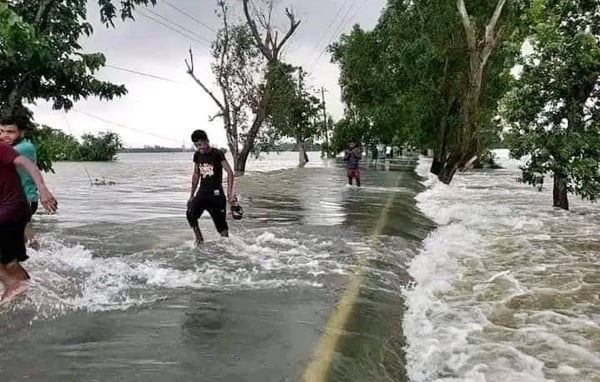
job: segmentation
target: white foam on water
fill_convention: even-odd
[[[600,248],[600,206],[582,202],[571,196],[571,205],[575,213],[552,210],[550,189],[539,193],[529,186],[516,183],[519,163],[502,151],[499,156],[505,169],[488,172],[469,172],[457,174],[450,186],[442,184],[429,171],[431,160],[421,157],[416,169],[427,189],[416,197],[419,208],[439,226],[427,237],[418,256],[410,262],[409,271],[415,282],[404,290],[407,306],[403,326],[407,341],[407,369],[411,382],[452,381],[461,382],[600,381],[600,259],[596,256]]]
[[[287,287],[323,287],[324,277],[332,275],[344,275],[349,267],[333,260],[329,253],[337,244],[330,240],[320,240],[307,236],[304,241],[287,236],[284,232],[264,232],[248,238],[233,238],[208,244],[199,251],[187,242],[174,249],[167,255],[151,255],[142,253],[128,256],[101,257],[81,246],[68,246],[42,237],[42,250],[29,252],[30,258],[25,264],[33,278],[25,306],[34,306],[40,317],[52,316],[67,310],[101,311],[108,310],[123,310],[152,303],[167,298],[175,289],[269,289]]]

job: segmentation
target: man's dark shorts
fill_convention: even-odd
[[[7,264],[16,260],[20,262],[27,260],[24,233],[27,221],[23,220],[19,222],[12,222],[0,223],[0,264]]]
[[[199,194],[193,199],[188,207],[187,214],[187,218],[189,223],[192,228],[198,228],[198,219],[200,218],[204,211],[208,211],[213,221],[216,228],[219,233],[228,230],[228,226],[226,220],[226,199],[223,191],[219,191],[219,195],[209,194]]]

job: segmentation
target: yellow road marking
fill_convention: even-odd
[[[361,256],[358,260],[358,270],[351,279],[343,295],[337,304],[325,327],[325,331],[321,337],[319,343],[307,368],[302,378],[302,382],[325,382],[332,362],[332,358],[342,333],[343,333],[353,307],[357,299],[364,274],[364,269],[367,264],[367,257]],[[385,225],[388,211],[391,207],[397,193],[391,193],[387,200],[385,205],[382,210],[376,225],[370,234],[374,236],[381,234]]]

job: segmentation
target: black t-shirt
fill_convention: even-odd
[[[194,155],[194,163],[198,164],[198,169],[200,177],[200,184],[199,193],[212,193],[216,190],[222,190],[223,174],[223,168],[222,163],[225,159],[224,153],[220,150],[212,147],[209,153],[200,153],[198,150]]]

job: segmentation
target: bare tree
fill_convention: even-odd
[[[210,119],[222,118],[229,145],[234,161],[234,168],[238,174],[244,174],[247,159],[254,148],[256,139],[271,110],[273,88],[277,85],[272,76],[268,75],[271,68],[278,64],[283,47],[296,30],[299,24],[292,12],[286,9],[286,15],[290,22],[289,28],[281,40],[272,23],[273,0],[266,0],[266,10],[250,12],[249,0],[243,0],[243,6],[246,23],[242,25],[230,25],[227,15],[228,6],[221,0],[218,4],[223,25],[212,48],[212,54],[215,62],[211,67],[222,95],[218,97],[196,76],[194,69],[193,53],[190,48],[190,56],[186,63],[189,74],[195,81],[214,101],[220,111]]]

